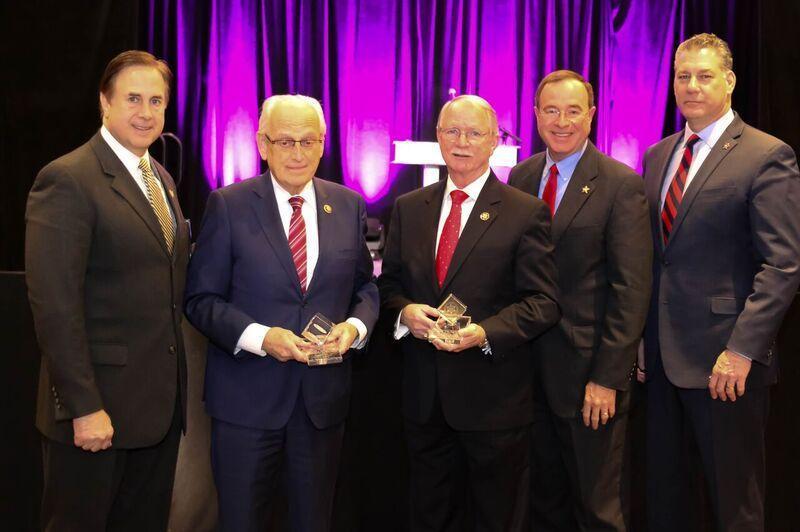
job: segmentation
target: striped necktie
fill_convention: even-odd
[[[686,143],[682,157],[677,170],[673,178],[664,201],[661,213],[662,231],[663,239],[665,246],[668,241],[678,209],[682,199],[688,174],[693,158],[693,147],[701,139],[694,133]]]
[[[142,173],[142,176],[146,186],[147,198],[157,218],[163,234],[167,249],[171,255],[173,251],[175,229],[173,219],[160,188],[157,183],[147,158],[141,158],[138,167]]]
[[[307,286],[307,260],[306,237],[306,228],[301,209],[304,199],[299,196],[294,196],[289,198],[289,202],[293,210],[290,221],[288,240],[292,258],[296,268],[302,293],[305,294]]]

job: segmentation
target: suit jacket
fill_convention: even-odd
[[[115,448],[133,448],[154,445],[164,437],[172,421],[176,401],[180,395],[185,428],[186,365],[181,327],[182,301],[188,255],[188,228],[178,203],[173,180],[157,162],[152,166],[162,183],[177,223],[173,254],[169,255],[156,215],[136,182],[98,132],[91,140],[74,151],[48,164],[38,175],[29,195],[26,214],[26,276],[29,298],[42,357],[37,410],[37,427],[48,438],[69,444],[73,442],[72,419],[105,408],[114,428],[113,444]]]
[[[589,381],[623,392],[627,390],[647,312],[651,286],[652,243],[642,179],[627,166],[601,153],[589,142],[570,180],[552,222],[552,235],[559,283],[562,317],[557,327],[552,328],[534,342],[535,369],[539,372],[549,406],[558,416],[571,417],[579,413],[583,404],[585,385]],[[547,156],[543,152],[519,163],[511,172],[508,184],[537,196]],[[618,409],[625,410],[627,394],[617,394]]]
[[[644,158],[646,195],[650,204],[651,227],[655,245],[653,294],[646,327],[645,348],[647,367],[654,367],[659,351],[667,378],[677,387],[705,388],[716,358],[725,347],[752,358],[754,362],[747,381],[748,386],[773,384],[777,377],[777,359],[773,345],[779,326],[800,282],[800,181],[796,159],[792,149],[781,141],[745,124],[737,115],[710,152],[684,193],[668,243],[663,245],[660,220],[660,195],[670,160],[683,135],[683,130],[648,148]]]
[[[530,341],[558,321],[556,274],[549,234],[549,211],[544,203],[503,184],[492,173],[480,193],[458,241],[443,287],[439,288],[435,270],[435,250],[438,222],[446,182],[442,181],[398,197],[393,210],[379,283],[383,309],[395,318],[408,303],[422,303],[436,307],[451,293],[463,301],[472,320],[484,327],[495,359],[491,363],[477,347],[458,353],[440,352],[427,342],[408,335],[400,341],[404,358],[403,413],[411,421],[424,423],[430,419],[435,398],[438,394],[445,420],[456,430],[499,430],[522,426],[532,420],[532,391],[530,375]]]
[[[279,214],[270,174],[266,174],[211,192],[189,271],[186,294],[186,313],[188,318],[209,340],[205,387],[206,410],[212,417],[243,426],[262,429],[279,429],[288,422],[299,393],[303,396],[308,414],[315,426],[322,428],[343,422],[347,414],[351,384],[351,359],[347,358],[340,364],[312,367],[293,361],[281,362],[270,356],[264,357],[242,350],[234,354],[239,337],[249,324],[255,323],[286,328],[299,335],[314,313],[322,313],[336,324],[355,316],[371,331],[377,318],[379,293],[372,279],[373,265],[365,240],[366,212],[364,200],[356,193],[342,186],[314,178],[319,236],[319,258],[305,296],[302,291]]]

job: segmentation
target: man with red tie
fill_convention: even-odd
[[[257,135],[258,148],[270,168],[267,173],[212,192],[187,277],[186,316],[209,340],[205,387],[205,407],[212,419],[211,450],[212,467],[219,500],[220,531],[264,530],[267,509],[274,499],[282,466],[284,468],[291,530],[303,532],[329,531],[338,462],[350,397],[351,357],[338,364],[309,366],[305,340],[299,334],[317,312],[335,323],[329,339],[340,355],[364,346],[378,313],[378,292],[372,280],[373,265],[365,241],[366,211],[364,199],[348,188],[313,177],[323,152],[326,127],[320,102],[302,95],[273,95],[264,102]]]
[[[588,138],[595,110],[592,86],[578,73],[568,70],[557,70],[544,77],[537,88],[535,112],[539,134],[548,149],[519,163],[510,173],[509,184],[543,198],[553,212],[552,233],[561,294],[559,301],[563,316],[559,324],[534,342],[534,401],[532,487],[533,529],[553,531],[626,530],[622,475],[624,441],[626,432],[630,377],[647,312],[650,291],[652,246],[642,180],[632,169],[600,152]]]
[[[645,351],[647,387],[647,467],[648,527],[651,532],[695,529],[691,482],[696,473],[691,469],[687,441],[698,448],[716,530],[764,531],[765,448],[764,435],[768,411],[769,386],[777,381],[778,357],[773,341],[800,282],[800,177],[794,152],[787,144],[744,123],[730,107],[736,80],[730,48],[714,34],[698,34],[678,45],[674,60],[674,90],[677,107],[686,119],[685,128],[648,149],[644,162],[645,187],[650,206],[651,229],[655,246],[653,294],[645,332]]]
[[[404,354],[403,411],[410,462],[411,530],[522,530],[528,523],[530,421],[532,417],[531,357],[530,342],[558,321],[556,275],[549,233],[550,215],[545,202],[500,183],[489,167],[489,159],[498,142],[496,114],[488,102],[477,96],[463,95],[446,103],[438,119],[437,137],[448,172],[448,179],[399,197],[394,206],[379,285],[383,310],[397,317],[395,333]],[[427,341],[438,314],[436,309],[451,293],[465,304],[472,323],[460,331],[460,344]],[[474,523],[465,523],[460,487],[467,480]]]

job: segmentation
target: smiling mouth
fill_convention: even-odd
[[[472,156],[469,154],[453,153],[451,154],[455,157],[462,158],[468,158]]]
[[[570,137],[573,133],[569,132],[552,132],[553,135],[558,138],[566,138]]]
[[[150,126],[143,126],[133,125],[133,128],[137,130],[138,131],[144,132],[148,132],[152,130],[152,127]]]

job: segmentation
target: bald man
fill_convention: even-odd
[[[445,104],[438,119],[437,137],[448,172],[448,179],[399,197],[394,206],[379,285],[383,310],[397,317],[395,337],[400,341],[404,358],[403,409],[411,469],[411,530],[523,530],[528,522],[530,424],[533,416],[530,341],[557,322],[560,313],[556,302],[556,275],[550,240],[550,214],[543,201],[500,183],[489,167],[489,159],[498,142],[496,113],[482,97],[464,95]],[[437,317],[436,309],[452,293],[465,304],[473,323],[462,330],[458,345],[427,340]],[[473,522],[465,523],[458,479],[468,479]]]

